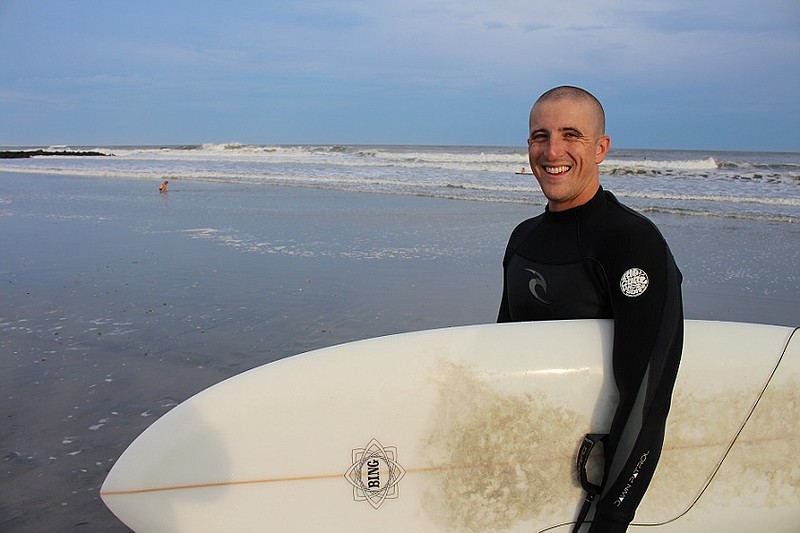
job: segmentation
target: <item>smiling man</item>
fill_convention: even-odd
[[[605,120],[603,108],[592,95],[569,88],[559,88],[541,97],[530,113],[529,159],[532,169],[548,202],[548,208],[552,211],[561,211],[587,203],[595,194],[599,186],[599,165],[604,159],[610,147],[610,138],[605,135]]]
[[[654,473],[660,452],[683,342],[682,277],[665,240],[649,220],[623,205],[600,185],[599,166],[609,151],[610,139],[605,133],[605,116],[601,103],[584,89],[564,86],[547,91],[536,101],[530,113],[528,146],[530,164],[547,202],[545,212],[518,225],[510,237],[503,262],[504,285],[498,322],[595,318],[614,318],[613,370],[620,400],[603,442],[605,460],[603,482],[589,532],[594,533],[617,533],[626,531]],[[580,528],[580,515],[574,531]]]

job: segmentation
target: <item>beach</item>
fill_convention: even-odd
[[[278,359],[322,347],[382,335],[447,326],[494,322],[502,288],[501,261],[508,235],[517,223],[542,211],[542,205],[393,193],[171,177],[168,194],[159,194],[157,179],[4,171],[0,173],[0,388],[3,392],[2,415],[3,494],[0,498],[0,530],[16,532],[65,531],[128,531],[102,504],[97,491],[115,460],[139,433],[179,402],[232,375]],[[648,213],[667,239],[683,274],[685,316],[690,319],[741,321],[800,326],[800,224],[777,217],[750,218],[661,212]]]

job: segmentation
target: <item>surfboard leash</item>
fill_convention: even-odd
[[[572,533],[577,533],[585,521],[594,499],[602,492],[602,486],[589,482],[586,466],[590,456],[595,446],[599,443],[605,444],[608,434],[586,434],[582,442],[576,458],[576,464],[581,484],[586,494],[585,498],[578,515],[575,525],[572,530]]]

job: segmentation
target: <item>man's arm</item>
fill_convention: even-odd
[[[599,499],[590,533],[620,533],[626,531],[651,480],[660,456],[672,391],[677,373],[683,344],[683,318],[680,273],[668,248],[658,234],[656,239],[628,239],[623,247],[628,249],[615,251],[616,257],[627,257],[624,263],[615,264],[607,271],[614,309],[614,338],[613,361],[614,375],[620,398],[605,447],[606,460],[602,495]]]

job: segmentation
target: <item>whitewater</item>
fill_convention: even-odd
[[[321,188],[350,191],[423,196],[468,201],[525,203],[543,206],[545,201],[529,169],[524,147],[412,146],[308,145],[252,145],[228,143],[181,146],[67,147],[59,146],[58,150],[91,150],[105,153],[110,157],[82,157],[54,156],[0,160],[0,172],[72,175],[108,179],[119,178],[179,182],[183,180],[213,182],[252,186],[279,186]],[[624,202],[640,211],[760,220],[777,222],[800,223],[800,153],[637,150],[612,150],[601,166],[601,183]]]

